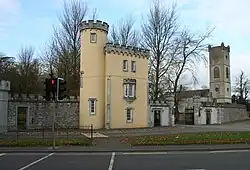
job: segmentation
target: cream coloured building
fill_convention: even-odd
[[[81,63],[80,67],[81,73],[80,102],[80,128],[84,128],[92,123],[95,129],[108,128],[129,128],[148,127],[148,64],[149,50],[132,47],[121,46],[118,44],[110,44],[107,37],[109,28],[109,26],[106,22],[89,20],[81,23]]]

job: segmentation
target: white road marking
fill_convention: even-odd
[[[167,152],[125,152],[121,154],[125,155],[165,155],[169,153]]]
[[[115,152],[113,152],[111,157],[110,162],[108,169],[108,170],[112,170],[113,168],[114,161],[115,157]]]
[[[223,150],[219,151],[212,151],[208,152],[213,154],[214,153],[231,153],[244,152],[250,152],[250,150]]]
[[[54,154],[55,153],[50,153],[50,154],[39,159],[23,167],[17,170],[24,170],[32,166],[33,165],[38,163],[44,160],[45,159],[46,159]]]
[[[6,155],[5,153],[0,153],[0,157]]]

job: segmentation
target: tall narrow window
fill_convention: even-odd
[[[96,43],[97,41],[97,34],[95,33],[91,33],[90,36],[90,42],[92,43]]]
[[[229,69],[230,68],[226,67],[226,78],[229,78]]]
[[[131,108],[127,108],[126,111],[126,121],[129,123],[133,122],[133,109]]]
[[[132,98],[136,96],[136,92],[135,94],[136,90],[136,84],[124,84],[124,97],[131,97]]]
[[[128,71],[128,60],[123,60],[123,71]]]
[[[220,72],[218,67],[215,67],[214,70],[214,78],[220,78]]]
[[[132,72],[136,72],[136,63],[137,62],[133,61],[131,63],[131,68]]]
[[[89,98],[89,114],[91,115],[95,115],[96,113],[96,99],[94,98]]]

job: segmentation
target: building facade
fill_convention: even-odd
[[[92,123],[95,129],[108,128],[106,129],[119,128],[129,128],[148,127],[148,64],[149,50],[127,46],[122,46],[118,44],[110,44],[107,37],[109,28],[109,26],[106,22],[89,20],[81,23],[81,64],[80,68],[81,72],[80,103],[80,123],[79,121],[80,127],[85,127]]]

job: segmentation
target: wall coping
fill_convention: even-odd
[[[109,31],[109,27],[108,23],[104,22],[100,20],[95,20],[97,21],[93,20],[88,20],[81,22],[79,26],[80,26],[80,30],[83,31],[81,30],[92,29],[97,29],[107,32]]]

